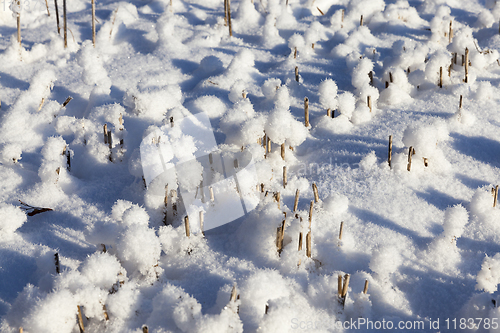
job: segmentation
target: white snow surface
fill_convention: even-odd
[[[232,1],[231,37],[222,1],[208,0],[96,0],[96,45],[92,44],[91,1],[67,1],[67,47],[64,41],[63,2],[59,0],[60,34],[57,30],[55,2],[33,1],[4,1],[0,10],[0,332],[80,332],[82,324],[87,332],[178,332],[310,332],[385,331],[444,332],[449,331],[500,332],[500,205],[494,197],[500,181],[500,2],[492,0],[292,0]],[[213,129],[198,131],[180,126],[183,117],[204,112]],[[203,215],[219,220],[242,210],[234,221],[201,233]],[[186,208],[182,193],[190,192],[201,208],[200,214],[185,221]],[[209,158],[196,150],[205,143],[201,133],[213,131],[217,146]],[[146,161],[140,147],[144,137],[163,154]],[[344,283],[349,275],[345,298],[340,296],[338,282]],[[223,174],[234,166],[240,173],[230,179]],[[150,170],[162,175],[151,180],[142,170]],[[305,97],[308,101],[309,127],[305,126]],[[392,156],[388,163],[389,135],[392,139]],[[231,201],[230,211],[216,206]],[[22,43],[16,38],[19,18]],[[296,212],[293,205],[297,192],[299,199]],[[167,128],[170,138],[160,136]]]

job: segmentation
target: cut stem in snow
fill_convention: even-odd
[[[56,273],[59,274],[60,274],[60,264],[59,257],[58,253],[55,253],[54,257],[55,263]]]
[[[204,232],[204,212],[203,210],[199,212],[200,228],[201,232],[203,236],[205,235]]]
[[[345,298],[347,294],[348,287],[350,279],[350,275],[346,273],[343,286],[342,291],[342,297]]]
[[[440,67],[439,72],[439,87],[442,88],[443,86],[443,69],[444,68]]]
[[[231,13],[230,4],[230,0],[226,0],[227,6],[227,15],[229,31],[229,35],[232,36],[232,30]]]
[[[309,229],[311,229],[312,222],[312,218],[313,210],[314,201],[312,201],[310,202],[309,215]]]
[[[491,191],[494,197],[493,207],[496,207],[497,203],[498,194],[498,190],[499,186],[497,184]]]
[[[295,76],[296,82],[299,82],[299,70],[297,65],[295,68]]]
[[[363,15],[361,15],[360,20],[360,26],[363,26]]]
[[[459,104],[459,109],[462,109],[463,103],[463,97],[464,96],[460,95]]]
[[[311,258],[311,231],[309,231],[306,237],[306,256],[310,258]]]
[[[67,48],[67,16],[66,12],[67,12],[66,4],[66,0],[63,0],[63,21],[64,39],[64,47]]]
[[[469,51],[467,47],[465,50],[465,77],[464,82],[467,83],[468,83],[469,65]]]
[[[365,294],[367,294],[369,283],[368,279],[367,281],[366,279],[365,282],[363,292]]]
[[[342,221],[340,225],[339,238],[339,240],[342,240],[343,232],[344,222]]]
[[[95,19],[96,21],[95,14],[95,0],[91,0],[92,14],[92,39],[93,45],[95,48],[96,40],[96,34]]]
[[[392,135],[389,136],[389,140],[388,157],[388,163],[390,168],[392,167],[391,163],[392,161]]]
[[[77,305],[78,313],[78,325],[81,333],[83,333],[85,330],[83,322],[83,319],[81,309],[79,305]]]
[[[338,274],[338,297],[342,297],[343,278],[341,274]]]
[[[285,143],[281,144],[281,156],[284,161],[285,159]]]
[[[104,124],[103,128],[104,136],[104,144],[107,144],[108,143],[107,139],[108,141],[108,135],[107,124]]]
[[[319,198],[318,189],[315,183],[313,183],[312,186],[313,191],[314,195],[314,200],[316,204],[319,200]]]
[[[48,4],[48,0],[45,0],[46,7],[48,16],[50,17],[50,13]]]
[[[189,217],[187,216],[186,215],[184,219],[185,227],[185,232],[187,237],[190,237],[190,232]]]
[[[283,188],[286,188],[287,182],[287,167],[285,166],[283,166]]]
[[[63,102],[62,107],[62,108],[66,107],[68,104],[73,98],[70,96]]]
[[[371,96],[367,96],[367,104],[370,110],[371,113],[372,111],[372,103]]]
[[[331,109],[329,107],[327,110],[327,117],[331,118],[332,117],[331,113]]]
[[[370,85],[373,86],[374,86],[374,82],[373,71],[371,71],[368,73],[370,80]]]
[[[343,25],[345,13],[345,9],[342,9],[341,14],[341,28],[343,28]]]
[[[236,284],[234,284],[231,292],[230,300],[231,302],[235,302],[237,298],[237,293]]]
[[[309,127],[309,101],[307,97],[305,97],[304,99],[304,103],[305,121],[305,127]]]
[[[296,191],[294,204],[293,211],[294,212],[298,211],[297,210],[298,205],[299,197],[300,190],[298,188]]]
[[[60,25],[59,20],[58,7],[57,0],[54,0],[56,14],[57,30],[58,34],[60,34]]]
[[[409,149],[408,157],[408,161],[407,170],[409,171],[411,170],[412,156],[414,153],[415,155],[415,149],[411,146]]]
[[[452,24],[452,20],[450,20],[449,29],[449,43],[451,43],[453,38],[453,31]]]
[[[20,18],[20,13],[18,13],[17,16],[17,40],[20,45],[21,43],[21,35]],[[18,4],[19,6],[19,2],[18,0]]]
[[[108,321],[109,319],[109,315],[107,311],[106,305],[104,303],[103,307],[103,311],[105,320]]]

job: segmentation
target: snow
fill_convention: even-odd
[[[461,318],[483,321],[469,332],[498,332],[500,268],[500,206],[496,197],[499,173],[500,38],[498,32],[500,5],[497,1],[317,0],[272,0],[231,2],[231,37],[222,1],[174,0],[96,2],[96,45],[92,44],[90,3],[79,0],[68,2],[67,48],[56,26],[54,2],[48,2],[50,17],[43,1],[3,2],[0,18],[0,332],[79,332],[79,310],[86,332],[178,332],[317,332],[378,331],[375,323],[393,323],[395,332],[404,330],[397,324],[422,323],[404,331],[432,332],[460,330]],[[344,282],[349,274],[346,298],[338,295],[338,277]],[[390,166],[388,162],[388,136],[393,136]],[[468,49],[468,82],[462,60]],[[305,127],[305,97],[308,101],[309,126]],[[17,18],[20,17],[21,43],[17,40]],[[360,324],[373,321],[375,328]]]

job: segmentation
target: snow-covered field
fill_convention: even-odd
[[[4,0],[0,13],[0,332],[17,332],[101,332],[228,332],[455,331],[500,332],[500,311],[497,287],[500,282],[500,203],[494,207],[500,176],[500,33],[500,2],[492,0],[399,0],[241,0],[230,3],[232,37],[225,19],[223,0],[96,1],[96,46],[92,42],[92,12],[91,1],[67,0],[67,48],[64,44],[63,1],[59,0],[60,31],[58,35],[54,2],[39,0],[21,1],[19,6]],[[218,148],[210,157],[211,179],[208,186],[202,166],[200,131],[184,132],[182,123],[193,114],[208,116]],[[155,176],[153,162],[141,148],[167,146],[156,133],[168,133],[171,146],[161,162],[186,162]],[[203,188],[204,234],[200,230],[200,215],[189,213],[189,238],[185,221],[189,195],[197,196]],[[230,161],[239,156],[237,182],[214,170],[219,155]],[[213,229],[232,214],[239,194],[248,209],[231,222]],[[305,104],[309,104],[309,127],[305,127]],[[19,12],[21,44],[17,41],[17,18]],[[388,165],[389,135],[392,139],[392,157]],[[216,197],[208,199],[213,185]]]

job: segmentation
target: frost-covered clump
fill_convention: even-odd
[[[450,7],[446,6],[440,6],[435,13],[435,15],[430,23],[431,32],[432,32],[431,40],[435,42],[442,43],[447,43],[448,41],[449,26],[450,22],[453,18],[450,15],[451,11]]]
[[[436,120],[429,123],[417,125],[411,125],[407,127],[403,134],[403,142],[406,146],[405,153],[397,154],[394,159],[394,167],[397,169],[406,170],[408,165],[408,158],[409,146],[414,149],[411,160],[411,166],[410,168],[412,172],[420,172],[427,168],[440,172],[445,172],[451,168],[450,164],[446,159],[443,152],[439,147],[439,143],[449,139],[449,134],[447,125],[444,121]]]
[[[500,219],[500,210],[493,208],[494,199],[493,195],[494,191],[491,187],[478,188],[472,197],[470,204],[470,209],[471,215],[475,218],[471,221],[474,229],[475,235],[478,239],[495,239],[500,231],[500,227],[497,220]]]
[[[229,97],[236,103],[233,106],[222,118],[220,123],[220,127],[224,134],[226,134],[226,143],[235,144],[241,147],[257,142],[255,141],[257,140],[245,141],[253,135],[248,135],[247,131],[242,130],[246,123],[251,123],[250,121],[254,118],[255,112],[251,101],[247,98],[242,97],[247,94],[241,88],[243,87],[237,87],[239,88],[232,89]],[[260,131],[260,138],[263,134],[263,126]]]
[[[428,249],[428,258],[427,260],[435,265],[445,268],[454,269],[461,261],[461,256],[459,250],[456,245],[457,239],[461,237],[468,222],[468,211],[461,205],[457,205],[446,209],[443,226],[443,233],[431,242]]]
[[[389,68],[390,75],[388,74],[384,77],[384,81],[389,83],[388,87],[381,92],[379,102],[388,105],[394,105],[405,102],[409,101],[412,99],[410,95],[413,89],[412,85],[408,82],[408,78],[406,72],[401,68]]]
[[[139,85],[137,88],[133,88],[127,91],[124,97],[124,104],[133,109],[134,113],[140,117],[159,122],[164,118],[168,110],[182,105],[184,97],[178,84],[170,84],[165,86],[161,87]]]
[[[197,98],[192,104],[192,109],[193,113],[201,112],[205,112],[210,118],[214,118],[222,116],[226,111],[227,107],[225,103],[216,96],[209,95],[205,95]],[[175,122],[175,117],[174,120]]]
[[[269,114],[265,128],[266,134],[270,137],[271,141],[277,144],[281,144],[285,143],[290,146],[294,147],[298,146],[303,142],[304,142],[307,136],[307,130],[304,125],[293,117],[289,110],[290,106],[290,97],[288,89],[285,85],[279,89],[276,94],[275,107],[273,111]]]
[[[215,82],[220,88],[229,90],[236,81],[240,80],[247,83],[249,85],[253,84],[255,76],[259,73],[255,67],[255,57],[252,51],[248,49],[241,49],[233,58],[224,73],[218,76],[211,77],[203,83],[203,87],[212,87],[214,84],[209,82]]]
[[[338,106],[338,102],[336,98],[338,89],[337,84],[332,79],[328,79],[321,82],[318,89],[319,95],[319,99],[322,106],[326,111],[326,109],[335,110]]]
[[[498,284],[500,284],[500,252],[494,255],[496,256],[490,257],[486,256],[482,263],[480,272],[477,274],[476,281],[477,282],[476,289],[479,290],[483,290],[489,293],[495,293],[498,289]]]
[[[442,71],[442,85],[448,85],[451,83],[450,78],[447,74],[449,65],[450,67],[452,56],[449,51],[445,50],[438,50],[429,56],[429,60],[426,66],[425,71],[425,78],[432,84],[436,86],[440,83],[440,72]]]
[[[67,154],[72,154],[67,144],[62,137],[58,136],[59,137],[49,137],[42,149],[42,162],[38,172],[39,177],[41,178],[42,182],[50,184],[58,184],[62,186],[69,186],[73,181],[67,170],[68,165],[67,162]]]
[[[377,88],[371,85],[369,73],[373,71],[373,62],[367,58],[361,59],[353,70],[352,75],[352,84],[356,89],[356,94],[359,98],[358,106],[353,113],[351,120],[356,124],[364,123],[371,119],[373,112],[376,108],[376,104],[379,97],[379,92]]]
[[[238,7],[234,14],[234,18],[232,23],[234,32],[243,33],[256,30],[261,26],[264,20],[260,12],[256,8],[254,3],[250,1],[244,1],[240,2]]]
[[[391,274],[397,271],[398,267],[402,264],[403,260],[401,256],[400,251],[397,247],[388,245],[379,248],[375,250],[372,256],[369,264],[369,268],[381,279],[388,279]]]
[[[130,277],[142,277],[149,281],[154,281],[161,272],[161,268],[157,267],[160,256],[161,248],[160,241],[154,230],[148,227],[149,221],[149,216],[144,208],[125,200],[119,200],[113,205],[111,216],[111,221],[101,223],[96,225],[89,235],[89,239],[98,244],[102,243],[109,247],[108,252],[117,256]]]
[[[1,203],[0,206],[0,239],[13,233],[27,221],[27,217],[25,213],[20,210],[19,208],[9,204]]]

